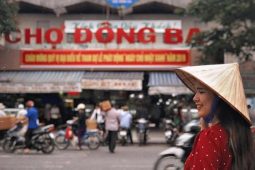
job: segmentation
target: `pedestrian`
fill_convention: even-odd
[[[95,109],[94,109],[92,114],[90,118],[91,119],[96,120],[98,128],[102,133],[102,137],[105,131],[105,122],[104,117],[100,108],[99,104],[96,104]]]
[[[85,104],[81,103],[77,105],[76,111],[78,111],[77,117],[73,120],[77,121],[78,126],[77,129],[78,145],[79,149],[82,149],[82,139],[86,131],[86,120],[87,118],[85,112],[85,108],[86,108]]]
[[[120,113],[113,107],[111,107],[110,110],[108,110],[104,112],[103,113],[105,117],[105,126],[107,133],[107,139],[106,137],[108,144],[110,153],[114,153],[116,145],[117,136],[119,127],[119,117]]]
[[[182,132],[183,128],[183,120],[182,107],[183,106],[179,105],[177,106],[177,110],[174,114],[173,120],[178,130],[178,132]]]
[[[245,95],[239,70],[239,65],[235,63],[231,64],[225,64],[213,65],[186,67],[177,69],[176,72],[179,77],[195,94],[193,98],[203,125],[201,131],[197,136],[194,143],[193,148],[185,163],[185,170],[213,170],[217,169],[222,170],[254,170],[254,148],[250,126],[251,124],[250,118],[248,112]]]
[[[131,130],[132,120],[132,116],[128,109],[128,106],[124,106],[122,107],[123,111],[120,114],[120,128],[126,129],[127,131],[127,137],[130,141],[131,144],[133,144],[133,142]]]
[[[4,112],[5,106],[3,103],[0,103],[0,117],[6,116],[6,113]]]
[[[34,130],[38,128],[38,112],[36,108],[34,106],[34,102],[31,100],[30,100],[26,102],[27,112],[26,116],[28,120],[28,125],[27,130],[25,136],[25,146],[24,153],[29,153],[29,150],[31,146],[30,142],[33,134]]]

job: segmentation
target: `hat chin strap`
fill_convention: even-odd
[[[212,107],[209,113],[204,117],[203,116],[204,121],[208,124],[212,122],[213,119],[217,109],[219,101],[219,97],[217,96],[216,96],[213,101]]]

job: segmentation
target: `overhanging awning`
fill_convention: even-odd
[[[81,92],[81,87],[80,83],[84,72],[82,71],[8,71],[4,72],[0,72],[0,93],[46,93],[67,92]]]
[[[190,94],[192,93],[181,81],[174,72],[154,72],[149,74],[149,82],[148,84],[149,88],[149,92],[148,90],[149,95],[155,95],[162,94],[166,95],[177,94]]]
[[[105,90],[119,90],[134,91],[138,91],[142,90],[142,82],[144,73],[142,72],[85,72],[81,82],[81,85],[82,89],[86,89]]]

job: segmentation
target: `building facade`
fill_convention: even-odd
[[[198,19],[182,14],[191,0],[152,0],[124,1],[122,5],[118,4],[119,1],[91,0],[64,0],[60,1],[44,0],[18,0],[19,7],[18,22],[18,31],[2,38],[3,47],[0,51],[0,66],[1,70],[0,83],[0,94],[48,94],[57,93],[67,99],[72,98],[78,103],[83,99],[92,103],[109,98],[113,101],[121,101],[121,105],[129,100],[130,95],[159,96],[169,96],[179,94],[190,94],[190,92],[180,81],[172,71],[176,67],[192,65],[197,65],[199,60],[199,54],[195,49],[191,49],[188,43],[197,32],[211,28],[215,25],[202,23]]]

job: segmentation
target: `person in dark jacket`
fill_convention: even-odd
[[[79,148],[82,149],[81,145],[82,143],[82,138],[84,135],[86,131],[86,126],[85,122],[87,118],[85,112],[85,104],[81,103],[79,104],[78,105],[76,109],[77,112],[78,110],[77,120],[78,128],[77,128],[78,144]]]

